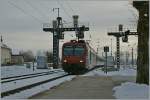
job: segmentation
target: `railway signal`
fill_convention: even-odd
[[[128,42],[128,36],[130,32],[130,30],[128,30],[123,33],[122,34],[122,41],[124,42]]]
[[[73,16],[73,19],[74,27],[63,27],[62,19],[63,18],[59,17],[59,8],[54,8],[54,10],[57,9],[58,11],[58,15],[57,19],[53,21],[53,27],[45,27],[44,26],[43,31],[48,32],[54,33],[53,34],[53,66],[54,68],[58,68],[59,62],[59,41],[60,39],[64,39],[64,33],[62,32],[69,31],[75,31],[78,37],[78,39],[80,38],[84,38],[84,31],[89,31],[89,27],[84,27],[86,26],[82,27],[84,26],[80,27],[78,25],[78,17],[77,15]]]
[[[119,32],[108,32],[108,36],[109,35],[116,37],[116,45],[117,55],[116,53],[117,61],[117,69],[120,69],[120,37],[122,37],[122,41],[124,42],[128,42],[128,35],[138,35],[138,33],[136,32],[130,32],[130,30],[128,30],[124,32],[122,30],[123,28],[122,27],[124,26],[120,25],[119,26]]]
[[[59,35],[59,39],[64,39],[64,33],[62,31]]]
[[[83,39],[84,38],[84,34],[85,26],[84,25],[82,26],[81,27],[78,31],[78,35],[77,36],[79,40],[79,38]]]
[[[104,52],[109,52],[109,47],[107,46],[104,47]]]
[[[78,26],[78,20],[79,16],[78,15],[74,15],[73,18],[73,22],[74,26],[76,29],[75,28],[76,38],[77,36],[79,41],[80,37],[82,40],[84,37],[84,32],[86,29],[86,28],[83,24],[79,29]]]
[[[120,32],[123,31],[123,25],[121,24],[119,24],[119,30]]]

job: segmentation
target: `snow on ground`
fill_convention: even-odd
[[[126,83],[122,83],[121,86],[117,86],[113,88],[113,91],[115,91],[114,96],[118,99],[148,99],[149,95],[149,86],[144,84],[138,84],[130,82],[124,82]],[[125,68],[121,67],[119,71],[115,71],[107,72],[107,74],[102,71],[101,68],[99,68],[88,73],[82,76],[136,76],[136,68],[126,67]]]
[[[88,73],[82,76],[136,76],[136,70],[132,68],[126,67],[128,68],[123,68],[121,67],[119,71],[115,71],[107,72],[107,74],[103,72],[105,71],[100,70],[102,69],[100,68],[99,68]]]
[[[1,84],[1,92],[3,92],[15,89],[21,87],[35,83],[50,79],[60,76],[65,75],[67,74],[64,72],[58,72],[60,73],[56,73],[48,75],[40,76],[32,78],[25,79],[13,81],[12,82],[4,83]]]
[[[118,99],[148,99],[149,90],[149,86],[143,84],[139,84],[128,82],[124,83],[122,83],[121,86],[117,86],[113,88],[114,94],[114,96]],[[23,91],[22,91],[19,93],[14,94],[9,96],[4,97],[4,99],[26,99],[34,95],[47,90],[62,83],[66,81],[68,81],[72,80],[75,76],[68,76],[57,80],[43,84],[39,86],[37,86],[33,88]],[[127,67],[125,68],[121,67],[119,71],[115,71],[109,72],[107,74],[102,71],[101,68],[99,68],[81,76],[136,76],[136,70],[132,68]],[[17,76],[19,74],[18,71],[19,71],[22,76],[23,72],[25,74],[29,73],[33,73],[32,68],[30,69],[28,69],[24,67],[15,66],[13,69],[13,67],[11,68],[6,67],[1,69],[3,70],[7,70],[6,73],[8,74],[4,74],[4,72],[2,71],[2,75],[6,77],[7,76],[12,75],[16,75],[15,73],[17,72]],[[46,71],[48,69],[44,70],[43,70],[35,69],[38,70],[34,72]],[[11,72],[11,74],[8,73]],[[24,72],[23,70],[24,68]]]
[[[58,79],[54,81],[43,84],[39,86],[34,87],[34,88],[22,91],[20,93],[16,93],[16,94],[4,97],[3,99],[26,99],[36,94],[40,93],[49,89],[62,83],[66,81],[68,81],[72,80],[75,76],[71,75],[73,76],[68,76]]]
[[[33,68],[28,68],[24,65],[14,65],[12,66],[5,66],[1,67],[1,78],[15,76],[30,74],[42,72],[47,72],[52,71],[63,70],[61,69],[36,69],[36,66],[34,71],[33,72]],[[19,93],[12,95],[4,97],[5,98],[18,99],[16,98],[21,99],[31,97],[31,96],[43,91],[44,91],[54,86],[56,86],[63,82],[71,80],[71,79],[76,76],[70,76],[66,77],[50,82],[35,87],[24,91],[22,91]],[[24,86],[38,82],[60,76],[65,75],[66,73],[62,71],[63,72],[56,73],[54,74],[41,76],[27,79],[12,81],[14,82],[2,83],[1,86],[1,92],[2,92],[10,90]]]
[[[117,86],[112,89],[115,91],[114,96],[118,99],[148,99],[149,97],[149,86],[144,84],[139,84],[128,82],[124,83],[122,83],[121,86]]]
[[[36,66],[34,71],[33,72],[33,67],[29,68],[28,68],[24,65],[14,65],[12,66],[5,66],[1,67],[1,78],[9,77],[14,76],[24,75],[29,74],[37,73],[42,72],[47,72],[51,70],[57,70],[55,69],[36,69]],[[59,68],[58,70],[60,70]]]

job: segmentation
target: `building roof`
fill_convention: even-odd
[[[1,47],[2,48],[8,49],[11,50],[6,44],[2,44]]]

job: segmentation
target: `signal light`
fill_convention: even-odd
[[[82,31],[81,30],[78,34],[78,38],[84,38],[84,32]]]
[[[60,33],[59,35],[59,39],[64,39],[64,33]]]
[[[71,40],[71,42],[76,43],[74,42],[78,42],[75,40]]]
[[[104,52],[109,52],[109,47],[107,46],[104,47]]]
[[[122,41],[124,42],[128,42],[128,35],[130,32],[130,30],[128,30],[125,32],[124,33],[122,37]]]
[[[81,64],[83,61],[84,60],[80,60]]]
[[[128,36],[126,35],[122,37],[122,41],[124,42],[128,42]]]
[[[125,35],[128,35],[130,32],[130,30],[127,30],[125,33]]]
[[[67,60],[64,60],[64,62],[67,62]]]
[[[83,24],[82,27],[81,26],[80,31],[85,31],[85,26]]]

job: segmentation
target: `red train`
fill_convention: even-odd
[[[62,51],[62,66],[64,70],[65,71],[69,73],[70,74],[79,74],[83,73],[89,69],[93,68],[96,64],[96,52],[90,47],[89,43],[88,43],[83,40],[75,41],[77,40],[70,40],[72,41],[63,44]]]

